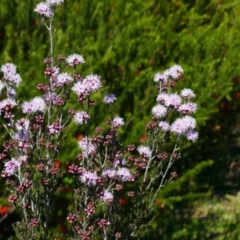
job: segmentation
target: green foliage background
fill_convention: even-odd
[[[54,40],[55,56],[59,54],[66,56],[76,52],[84,56],[86,62],[78,69],[83,76],[92,73],[100,75],[104,84],[103,91],[94,95],[97,105],[94,114],[93,126],[107,118],[107,108],[101,104],[103,96],[110,92],[115,93],[118,99],[115,111],[125,119],[126,125],[120,136],[124,143],[138,143],[145,130],[145,125],[151,116],[151,109],[155,102],[157,92],[152,79],[156,72],[164,70],[175,63],[181,65],[185,71],[183,79],[179,82],[178,89],[186,87],[195,90],[199,109],[196,116],[200,138],[196,144],[185,143],[182,149],[182,157],[174,167],[180,176],[175,182],[164,189],[159,197],[162,201],[155,210],[158,214],[146,236],[157,239],[239,239],[233,235],[226,235],[236,231],[233,226],[237,226],[237,214],[231,221],[215,222],[223,214],[217,210],[212,214],[206,214],[204,220],[196,213],[200,205],[210,201],[222,202],[226,194],[236,194],[239,189],[239,178],[238,157],[239,153],[238,134],[240,88],[239,83],[240,68],[239,64],[240,54],[240,2],[231,0],[142,0],[124,1],[100,0],[67,0],[57,9],[55,20],[56,31]],[[44,68],[43,59],[49,55],[49,42],[47,32],[38,15],[32,11],[39,1],[31,0],[0,0],[0,64],[11,62],[15,63],[24,81],[19,88],[18,96],[21,101],[27,100],[39,93],[35,87],[37,83],[44,81]],[[85,130],[72,125],[68,130],[69,134],[59,158],[65,164],[73,162],[78,151],[76,147],[76,137]],[[227,238],[222,238],[222,231]],[[5,190],[1,190],[3,196]]]

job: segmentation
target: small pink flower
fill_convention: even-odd
[[[165,106],[170,107],[174,107],[176,110],[180,105],[182,100],[180,96],[179,95],[175,93],[176,94],[169,94],[169,97],[166,99]]]
[[[162,105],[158,104],[159,105],[154,106],[152,110],[152,112],[154,116],[154,117],[158,118],[165,117],[167,114],[167,108]]]
[[[104,170],[102,174],[104,176],[102,177],[107,177],[112,178],[116,176],[116,170],[114,169],[108,169]]]
[[[80,177],[81,182],[87,184],[89,186],[96,185],[98,177],[97,176],[96,172],[93,173],[89,171],[84,171]]]
[[[16,101],[10,98],[8,98],[0,102],[0,110],[3,110],[6,106],[10,106],[8,107],[12,108],[17,105]]]
[[[28,130],[30,122],[28,119],[24,118],[23,118],[19,120],[18,120],[15,125],[16,129],[19,130],[19,131],[25,129],[23,130]]]
[[[167,80],[167,76],[163,74],[158,73],[154,75],[154,82],[166,82]]]
[[[86,113],[88,112],[83,111],[81,112],[76,112],[73,118],[74,122],[78,125],[84,124],[85,122],[85,124],[88,122],[86,121],[90,119],[90,116]]]
[[[115,127],[116,128],[124,125],[124,120],[120,117],[114,117],[113,122],[113,127]]]
[[[8,75],[10,74],[15,75],[16,73],[16,69],[17,67],[12,63],[7,63],[1,66],[1,72],[5,73],[4,74],[4,75]]]
[[[21,163],[22,162],[17,161],[16,159],[12,158],[10,161],[6,162],[5,161],[3,172],[5,176],[9,176],[13,175],[17,168],[20,167]]]
[[[33,10],[44,17],[52,17],[53,15],[53,13],[51,9],[49,4],[44,2],[39,3],[37,4],[35,10]]]
[[[188,99],[196,97],[195,96],[194,92],[190,89],[185,88],[185,89],[182,90],[180,94],[184,99]]]
[[[182,134],[186,133],[187,130],[190,130],[195,128],[196,126],[196,120],[190,116],[184,116],[186,117],[179,118],[173,122],[170,128],[170,131],[177,134]]]
[[[156,101],[161,104],[165,104],[167,101],[169,97],[169,94],[165,93],[160,93],[157,97]]]
[[[188,102],[188,103],[180,105],[178,109],[178,111],[184,113],[182,114],[195,113],[197,110],[197,104],[196,104],[192,102]]]
[[[183,72],[183,71],[182,67],[178,65],[175,65],[173,66],[167,70],[165,72],[166,75],[174,79],[178,79],[181,75]]]
[[[62,87],[62,86],[67,84],[73,81],[73,78],[67,73],[63,73],[59,74],[56,78],[54,82],[54,85],[58,87]]]
[[[160,121],[159,123],[159,127],[160,127],[162,131],[167,132],[170,128],[170,126],[168,122],[164,121]]]
[[[47,3],[51,6],[56,6],[60,5],[65,1],[63,0],[47,0]]]
[[[76,222],[77,221],[77,217],[76,214],[72,213],[74,214],[70,214],[67,218],[67,221],[70,223]]]
[[[87,86],[88,91],[91,93],[97,91],[102,85],[100,79],[100,77],[96,75],[90,74],[91,75],[87,75],[83,80],[83,84],[86,86]]]
[[[119,168],[117,171],[117,177],[118,175],[123,182],[127,181],[130,181],[132,177],[132,175],[129,169],[127,168]]]
[[[71,55],[66,58],[66,63],[70,66],[75,66],[85,62],[85,61],[81,55],[77,54],[75,54],[75,53]]]
[[[149,147],[145,146],[139,146],[137,149],[140,155],[143,155],[141,156],[151,158],[152,153]]]
[[[103,194],[102,199],[104,202],[108,202],[108,203],[113,201],[113,197],[114,197],[112,193],[106,190],[105,190]]]
[[[86,137],[84,138],[79,141],[78,140],[78,144],[80,148],[81,149],[84,156],[86,157],[90,154],[94,153],[96,151],[96,147],[91,143],[91,139],[89,139]]]
[[[3,77],[12,85],[18,86],[21,82],[22,80],[20,75],[18,74],[14,74],[11,73],[7,74]]]
[[[14,203],[18,200],[18,196],[16,195],[11,195],[8,199],[9,202]]]
[[[38,111],[43,112],[45,109],[45,105],[46,107],[45,101],[40,97],[35,97],[35,98],[28,102],[24,102],[22,105],[22,109],[23,113],[30,114],[34,113]]]
[[[193,142],[195,142],[198,138],[198,132],[197,132],[193,130],[188,130],[190,131],[187,131],[185,135],[186,135],[187,139]]]

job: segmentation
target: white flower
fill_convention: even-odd
[[[52,6],[56,6],[60,5],[65,1],[63,0],[47,0],[47,3]]]
[[[175,109],[179,107],[181,103],[182,99],[181,98],[178,94],[174,93],[175,94],[169,94],[168,98],[166,100],[165,104],[167,107],[171,106],[175,108]]]
[[[7,176],[10,176],[14,174],[15,171],[19,166],[20,168],[21,162],[17,161],[16,159],[12,158],[10,161],[6,162],[5,161],[3,173]]]
[[[91,93],[97,90],[101,87],[100,77],[96,75],[89,75],[85,77],[82,82],[76,82],[72,88],[73,92],[75,92],[78,96],[85,95],[83,96],[87,96]]]
[[[24,118],[23,118],[19,120],[18,120],[15,125],[16,129],[19,131],[25,129],[23,130],[28,130],[30,122],[28,119]]]
[[[43,112],[45,108],[46,105],[44,100],[40,97],[35,97],[35,98],[28,102],[24,102],[22,105],[22,109],[23,113],[29,114],[34,113],[38,111]]]
[[[114,117],[113,122],[113,127],[116,127],[114,128],[119,127],[124,125],[124,120],[120,117]]]
[[[159,105],[154,106],[152,110],[152,112],[154,116],[155,117],[159,118],[164,117],[167,115],[167,108],[162,105],[158,104]]]
[[[89,139],[86,137],[82,139],[83,140],[78,141],[78,144],[80,148],[81,149],[84,156],[86,157],[90,154],[94,153],[96,151],[96,147],[91,143],[91,139]]]
[[[80,177],[81,182],[87,184],[88,186],[95,185],[96,185],[97,180],[97,176],[96,172],[93,173],[89,171],[85,171],[85,173],[84,171]]]
[[[51,9],[49,4],[44,2],[39,3],[37,4],[35,9],[33,10],[43,16],[48,17],[54,16],[53,15],[53,13]]]
[[[177,134],[182,134],[186,133],[187,130],[191,130],[195,128],[196,126],[196,120],[190,116],[184,116],[186,117],[179,118],[174,121],[176,122],[173,122],[170,128],[170,131]]]
[[[15,75],[16,73],[16,69],[17,67],[12,63],[7,63],[1,66],[1,72],[5,73],[3,74],[6,75],[11,74]]]
[[[82,123],[87,123],[87,120],[91,118],[90,117],[87,113],[88,112],[83,111],[81,112],[76,112],[73,118],[74,122],[79,125],[84,124]]]
[[[188,99],[196,97],[195,96],[194,92],[190,89],[185,88],[185,89],[182,90],[181,93],[180,93],[183,98]]]
[[[180,106],[179,105],[178,111],[184,113],[195,113],[197,110],[197,104],[196,104],[192,102],[187,102],[189,103],[183,104]]]
[[[112,202],[113,201],[113,197],[114,197],[112,193],[106,190],[105,190],[103,194],[102,199],[104,202]]]
[[[129,169],[127,168],[120,168],[117,170],[117,174],[123,182],[128,181],[132,178],[132,174],[131,174]]]
[[[170,126],[168,122],[164,121],[160,121],[159,123],[159,127],[163,130],[161,131],[167,132],[170,128]]]
[[[62,73],[58,75],[55,80],[54,85],[57,85],[55,86],[60,87],[73,81],[73,78],[67,73]]]
[[[89,92],[93,92],[98,90],[102,85],[100,79],[100,77],[96,75],[90,74],[91,75],[87,75],[83,80],[83,83],[87,88]]]
[[[107,177],[111,178],[115,176],[116,174],[116,170],[114,169],[107,169],[105,170],[104,170],[102,174],[104,176],[102,177]]]
[[[187,138],[189,140],[193,142],[195,142],[198,138],[198,132],[197,132],[193,130],[188,130],[190,131],[187,131],[185,135]]]
[[[140,155],[143,155],[141,156],[151,158],[152,153],[149,147],[145,146],[139,146],[137,149]]]
[[[162,93],[158,94],[156,101],[162,104],[166,104],[164,103],[167,102],[169,97],[169,94],[165,93]]]
[[[66,58],[66,60],[67,64],[71,66],[78,65],[85,62],[85,61],[81,55],[77,54],[76,55],[75,53],[71,55]]]
[[[169,76],[174,79],[178,79],[180,75],[184,72],[183,71],[182,67],[178,65],[176,65],[172,66],[172,67],[168,69],[168,76]]]
[[[166,82],[167,80],[167,76],[164,74],[163,74],[158,73],[154,75],[154,82]]]
[[[6,106],[10,106],[11,108],[17,105],[16,101],[10,98],[8,98],[0,102],[0,110],[5,108]]]

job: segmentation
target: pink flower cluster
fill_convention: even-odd
[[[159,73],[154,76],[154,81],[159,83],[159,93],[156,100],[158,104],[152,108],[152,113],[155,119],[160,119],[158,125],[161,131],[165,132],[169,131],[175,134],[180,135],[185,135],[187,139],[194,142],[198,139],[198,134],[195,130],[196,126],[196,120],[192,117],[188,115],[197,112],[197,106],[194,102],[190,102],[190,99],[195,97],[194,92],[190,89],[184,89],[178,94],[165,91],[170,86],[174,86],[176,80],[180,77],[183,72],[182,66],[175,65],[168,69],[162,74]],[[169,113],[175,109],[181,116],[172,123],[166,121]]]
[[[57,6],[63,3],[64,0],[48,0],[45,2],[38,3],[34,11],[41,15],[43,17],[52,17],[54,13],[53,9],[52,8],[52,7]]]

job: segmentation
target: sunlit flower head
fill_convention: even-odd
[[[195,113],[197,110],[197,104],[196,104],[192,102],[188,102],[188,103],[180,105],[178,109],[178,111],[184,113],[182,114]]]
[[[39,3],[37,4],[35,9],[33,10],[42,16],[45,17],[52,17],[53,15],[53,13],[49,4],[50,3],[44,2]]]
[[[182,67],[178,65],[175,65],[173,66],[167,70],[166,69],[165,74],[174,79],[177,79],[182,75],[183,71]]]
[[[180,94],[183,98],[188,99],[196,97],[195,96],[194,92],[190,89],[185,88],[185,89],[182,90]]]
[[[152,153],[149,147],[145,146],[139,146],[137,149],[139,153],[141,156],[151,158]]]
[[[63,73],[59,74],[56,78],[54,82],[54,85],[58,87],[62,87],[62,86],[67,84],[73,81],[73,78],[67,73]]]
[[[124,168],[119,168],[117,171],[117,175],[123,182],[128,181],[132,178],[132,175],[129,169],[127,168],[122,167]]]
[[[168,122],[164,121],[160,121],[159,123],[159,127],[162,131],[167,132],[170,128],[170,126]]]
[[[159,104],[155,106],[152,108],[152,113],[154,116],[154,117],[158,118],[165,117],[167,114],[167,108],[162,105]]]
[[[90,119],[90,116],[86,113],[88,112],[83,111],[81,112],[76,112],[73,118],[73,121],[78,125],[84,124],[84,123],[86,124],[88,119]]]
[[[1,73],[2,71],[4,75],[12,74],[15,75],[16,73],[16,69],[17,67],[12,63],[7,63],[1,66]]]
[[[114,169],[108,169],[104,170],[102,174],[104,176],[102,177],[107,177],[112,178],[116,176],[116,170]]]
[[[4,176],[9,176],[13,175],[16,170],[21,164],[21,162],[17,161],[17,160],[13,158],[9,161],[5,162],[3,172],[2,174],[4,174]]]
[[[56,6],[60,5],[65,1],[63,0],[47,0],[47,3],[51,6]]]
[[[189,130],[193,130],[196,126],[196,120],[190,116],[184,116],[186,117],[179,118],[173,122],[170,128],[170,131],[177,134],[184,134]]]
[[[107,190],[104,190],[103,194],[102,199],[104,202],[112,202],[113,201],[113,197],[114,197],[112,193]]]
[[[165,106],[170,107],[172,107],[176,109],[177,108],[180,106],[182,100],[180,96],[178,94],[174,93],[175,94],[169,94],[169,95],[165,102]]]
[[[4,99],[4,100],[0,102],[0,110],[4,109],[6,106],[10,106],[8,107],[12,108],[17,105],[16,101],[11,98],[6,98],[8,99]]]
[[[123,118],[119,117],[114,117],[112,124],[114,128],[115,126],[115,128],[118,127],[123,126],[124,125],[124,121]]]
[[[154,82],[166,82],[168,78],[165,74],[162,74],[158,73],[154,75]]]
[[[80,55],[75,53],[71,55],[69,55],[66,59],[66,63],[70,66],[75,66],[85,62],[84,58]]]
[[[91,143],[91,139],[89,139],[86,137],[85,137],[79,141],[78,140],[78,144],[80,148],[81,149],[84,156],[86,157],[90,154],[94,153],[96,151],[96,147]]]
[[[185,135],[187,138],[189,140],[193,142],[195,142],[198,138],[198,132],[197,132],[193,130],[188,130],[190,131],[187,131]]]
[[[87,96],[93,92],[98,90],[102,85],[100,81],[100,77],[96,75],[91,75],[93,74],[86,76],[83,80],[83,81],[75,83],[73,87],[72,88],[73,92],[74,92],[79,96],[84,95],[82,96]]]
[[[80,177],[80,181],[83,183],[88,184],[86,185],[91,186],[96,185],[97,181],[97,177],[98,179],[96,172],[93,173],[89,171],[84,171]]]
[[[19,120],[18,120],[15,125],[16,129],[19,131],[23,129],[28,130],[30,122],[28,119],[24,118],[23,118]]]
[[[24,102],[22,105],[22,109],[23,113],[30,114],[34,113],[38,111],[43,112],[45,109],[45,105],[46,107],[45,100],[44,102],[43,98],[39,97],[35,97],[35,98],[28,102]]]

